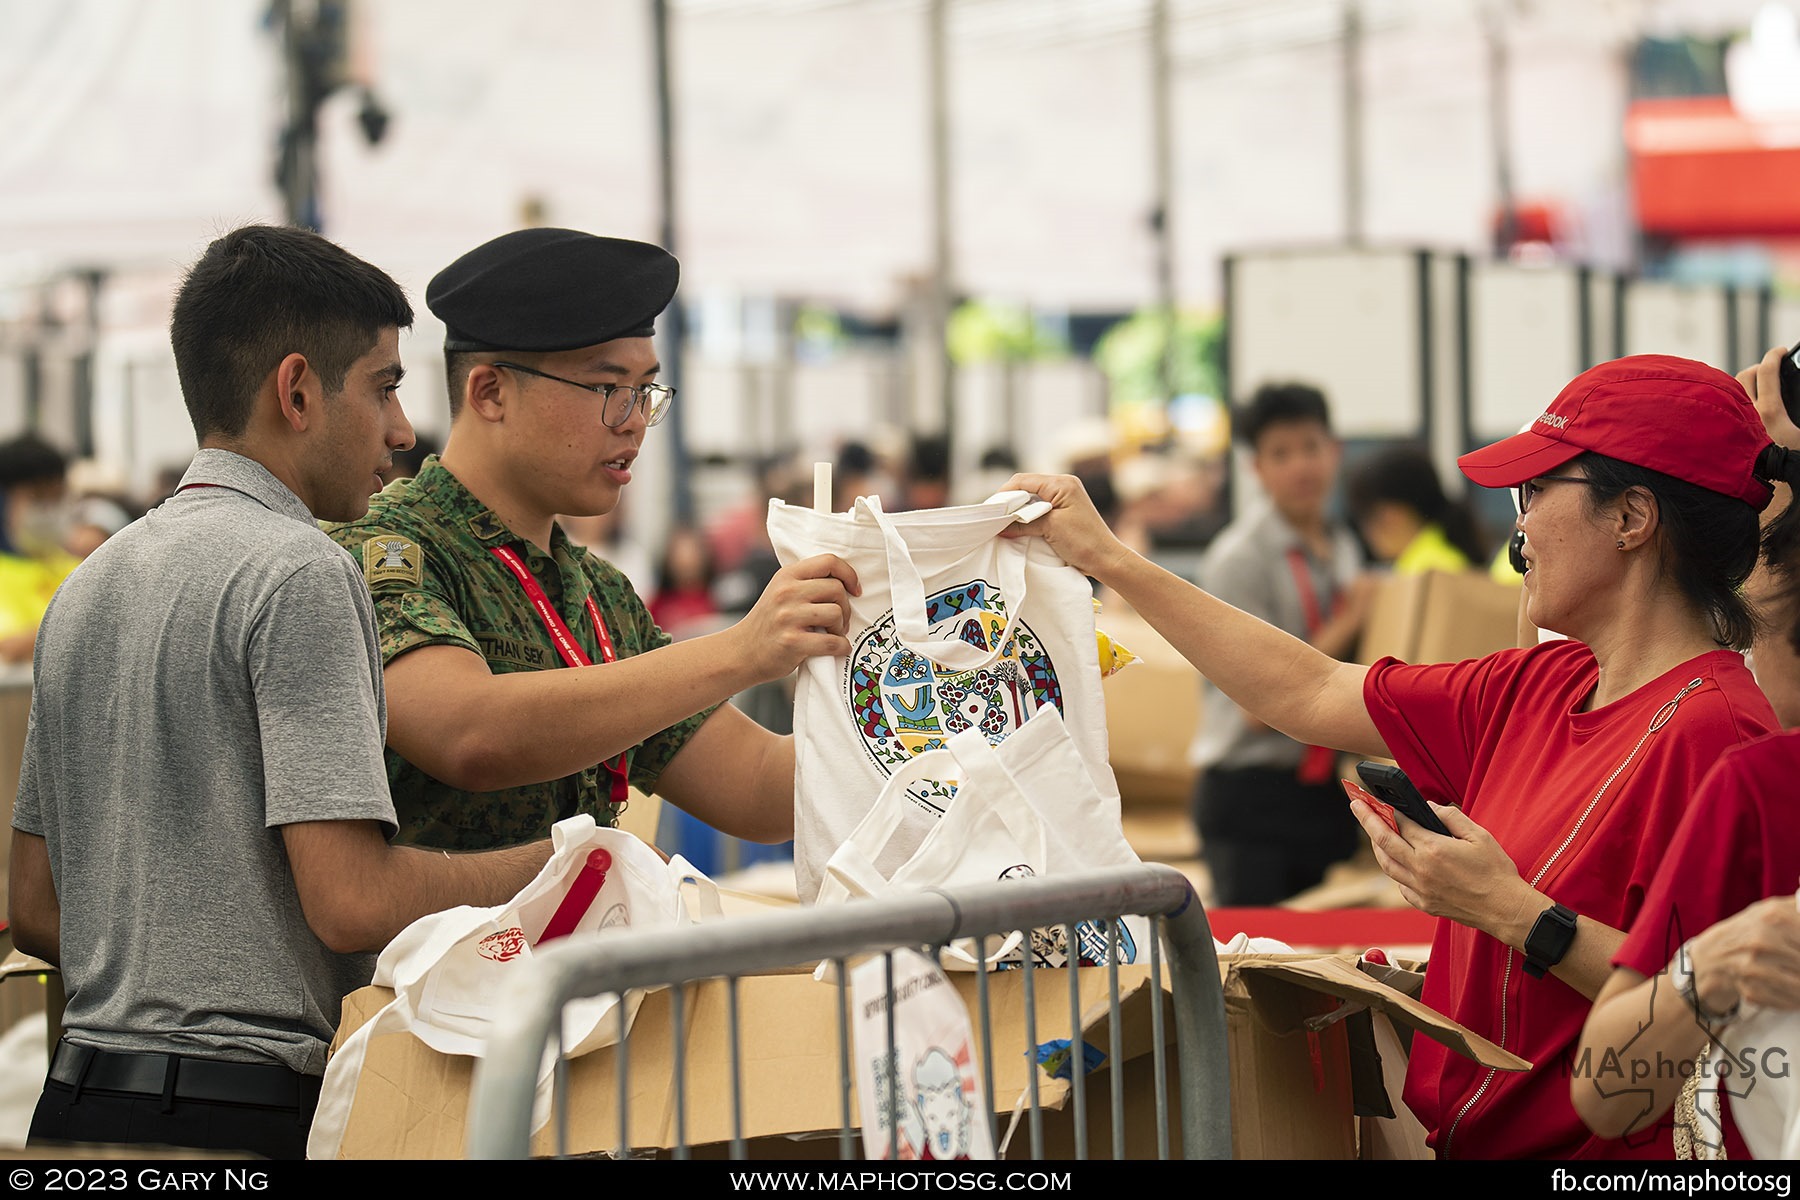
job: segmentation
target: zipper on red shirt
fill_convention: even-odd
[[[1638,742],[1603,783],[1564,840],[1538,870],[1530,883],[1534,888],[1573,842],[1598,803],[1648,739],[1671,719],[1681,699],[1704,683],[1703,677],[1695,677],[1655,714]],[[1450,1159],[1455,1135],[1462,1121],[1485,1093],[1497,1074],[1497,1067],[1490,1067],[1475,1091],[1458,1112],[1445,1136],[1443,1158]],[[1512,966],[1517,950],[1508,945],[1502,981],[1500,1034],[1498,1044],[1502,1050],[1507,1049],[1508,1019],[1508,999]]]

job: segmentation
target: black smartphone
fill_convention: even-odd
[[[1779,389],[1789,418],[1800,424],[1800,344],[1796,344],[1784,354],[1780,364],[1779,375]]]
[[[1361,760],[1357,765],[1357,772],[1368,790],[1416,823],[1430,831],[1445,836],[1451,836],[1449,830],[1430,808],[1402,769],[1396,766]]]

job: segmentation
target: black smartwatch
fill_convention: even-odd
[[[1562,961],[1573,941],[1576,931],[1577,913],[1560,904],[1552,904],[1535,921],[1525,941],[1524,970],[1533,977],[1542,978],[1553,967]]]

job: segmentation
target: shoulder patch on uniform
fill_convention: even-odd
[[[362,558],[365,577],[371,585],[392,581],[417,585],[423,581],[423,557],[421,548],[417,543],[385,530],[376,530],[362,544]]]

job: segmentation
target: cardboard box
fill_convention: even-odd
[[[1110,608],[1096,616],[1097,626],[1121,646],[1138,656],[1138,660],[1102,681],[1107,717],[1110,760],[1125,808],[1172,805],[1186,812],[1196,772],[1187,758],[1200,721],[1200,679],[1194,668],[1144,620],[1127,610]]]
[[[1358,1097],[1367,1111],[1392,1111],[1382,1090],[1369,1013],[1376,1012],[1492,1066],[1522,1070],[1527,1064],[1363,972],[1346,956],[1246,956],[1220,960],[1227,1012],[1235,1154],[1244,1158],[1354,1158],[1358,1151]],[[749,976],[739,981],[744,1132],[753,1157],[837,1157],[840,1101],[836,989],[802,973]],[[473,1061],[434,1053],[407,1033],[378,1038],[370,1047],[340,1154],[347,1158],[461,1158]],[[725,982],[709,981],[685,987],[685,1139],[697,1156],[723,1156],[733,1131]],[[627,1067],[629,1139],[635,1153],[665,1153],[677,1143],[670,993],[649,995],[633,1025]],[[1126,1099],[1126,1157],[1153,1157],[1156,1149],[1148,968],[1120,969],[1122,1064],[1116,1067]],[[620,1141],[615,1051],[609,1047],[569,1063],[569,1152],[610,1155]],[[995,1106],[1002,1134],[1028,1083],[1021,978],[1010,971],[989,976],[994,1027]],[[1069,1083],[1038,1074],[1048,1158],[1070,1158],[1075,1153]],[[1038,1042],[1070,1036],[1068,985],[1062,972],[1035,974]],[[1088,1155],[1112,1157],[1110,1089],[1116,1066],[1110,1064],[1087,1076]],[[1110,1042],[1105,970],[1080,971],[1082,1025],[1086,1042],[1104,1053]],[[340,1040],[373,1016],[392,994],[369,987],[346,998]],[[957,972],[952,977],[980,1034],[974,977]],[[534,1155],[555,1152],[554,1117],[533,1139]],[[1170,1140],[1179,1156],[1179,1095],[1170,1080]],[[1174,1076],[1174,1019],[1164,980],[1165,1033]],[[1027,1123],[1021,1120],[1007,1157],[1029,1154]]]
[[[1388,654],[1408,663],[1456,662],[1513,646],[1517,638],[1518,587],[1499,583],[1482,571],[1436,572],[1388,578],[1377,592],[1364,627],[1356,659],[1366,665]]]

